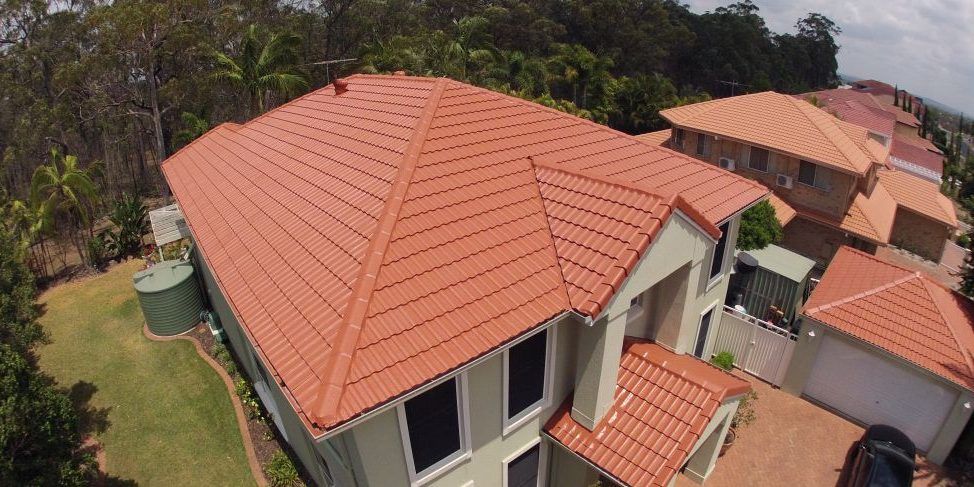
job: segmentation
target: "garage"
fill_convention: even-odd
[[[889,424],[902,430],[912,439],[920,450],[928,451],[957,399],[959,394],[952,388],[941,384],[929,376],[910,369],[908,365],[897,363],[840,338],[826,335],[823,339],[804,391],[806,396],[860,422],[867,424]]]
[[[945,461],[974,412],[974,302],[922,273],[911,270],[848,247],[841,247],[801,310],[798,339],[781,387],[787,392],[804,397],[842,416],[864,425],[886,424],[902,429],[931,462],[939,464]]]

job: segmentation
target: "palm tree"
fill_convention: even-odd
[[[487,18],[476,16],[468,16],[454,21],[455,36],[448,42],[446,51],[455,63],[458,69],[458,74],[461,79],[467,80],[468,65],[472,62],[483,64],[493,56],[493,52],[489,46],[487,28],[489,24]]]
[[[84,244],[85,240],[83,234],[79,240],[77,233],[81,226],[86,227],[90,236],[92,229],[87,207],[97,202],[98,196],[97,189],[92,177],[97,166],[93,165],[87,168],[81,168],[75,155],[62,155],[56,149],[52,149],[52,161],[37,168],[32,176],[30,200],[41,221],[41,227],[56,224],[58,215],[65,215],[70,225],[69,232],[81,258],[85,260]],[[54,223],[42,223],[49,220]]]
[[[308,88],[308,82],[302,74],[297,73],[294,69],[298,59],[297,48],[301,41],[298,36],[290,34],[273,34],[265,43],[261,38],[256,25],[251,24],[246,30],[240,48],[240,57],[236,60],[224,53],[214,53],[218,67],[213,76],[224,79],[244,90],[248,100],[248,116],[252,115],[251,110],[256,108],[258,113],[263,113],[266,108],[266,98],[269,93],[276,92],[288,97]]]

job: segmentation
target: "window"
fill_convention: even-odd
[[[697,135],[697,139],[696,154],[701,156],[705,156],[709,155],[710,151],[710,137],[705,134],[699,133]]]
[[[464,406],[465,388],[465,376],[461,375],[436,386],[429,390],[407,401],[398,408],[400,427],[411,478],[414,485],[422,482],[469,456],[468,420]]]
[[[722,273],[725,254],[729,230],[730,222],[728,221],[720,226],[721,235],[714,248],[714,252],[712,258],[709,278],[712,280]]]
[[[675,148],[683,149],[685,135],[684,130],[678,128],[673,130],[673,140]]]
[[[504,474],[506,487],[538,487],[541,483],[541,474],[540,470],[542,463],[542,447],[540,442],[537,442],[516,456],[515,458],[505,461],[505,469]]]
[[[693,353],[697,358],[703,358],[704,351],[715,307],[710,307],[701,317]]]
[[[751,169],[763,172],[768,172],[768,167],[770,155],[769,151],[765,149],[754,147],[750,147],[748,161],[748,167]]]
[[[537,414],[545,405],[549,380],[550,335],[554,330],[549,328],[531,336],[505,351],[505,367],[504,430],[505,434]]]
[[[798,181],[803,184],[827,191],[831,189],[831,174],[829,170],[807,161],[801,160],[800,163]]]

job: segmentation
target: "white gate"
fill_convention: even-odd
[[[797,336],[784,329],[770,323],[742,313],[726,306],[725,305],[713,350],[715,354],[724,351],[732,353],[735,359],[734,365],[749,373],[769,382],[776,386],[780,386],[786,372],[795,347]]]

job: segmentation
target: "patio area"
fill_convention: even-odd
[[[755,406],[757,420],[740,430],[735,444],[717,462],[715,469],[704,485],[708,487],[806,485],[824,486],[843,485],[845,481],[843,477],[846,459],[854,442],[863,434],[863,428],[808,401],[785,393],[754,377],[736,370],[735,374],[751,382],[758,396]],[[937,467],[925,464],[921,461],[921,467],[915,476],[914,486],[948,485],[948,481]],[[675,484],[679,487],[690,487],[699,485],[681,474]]]

